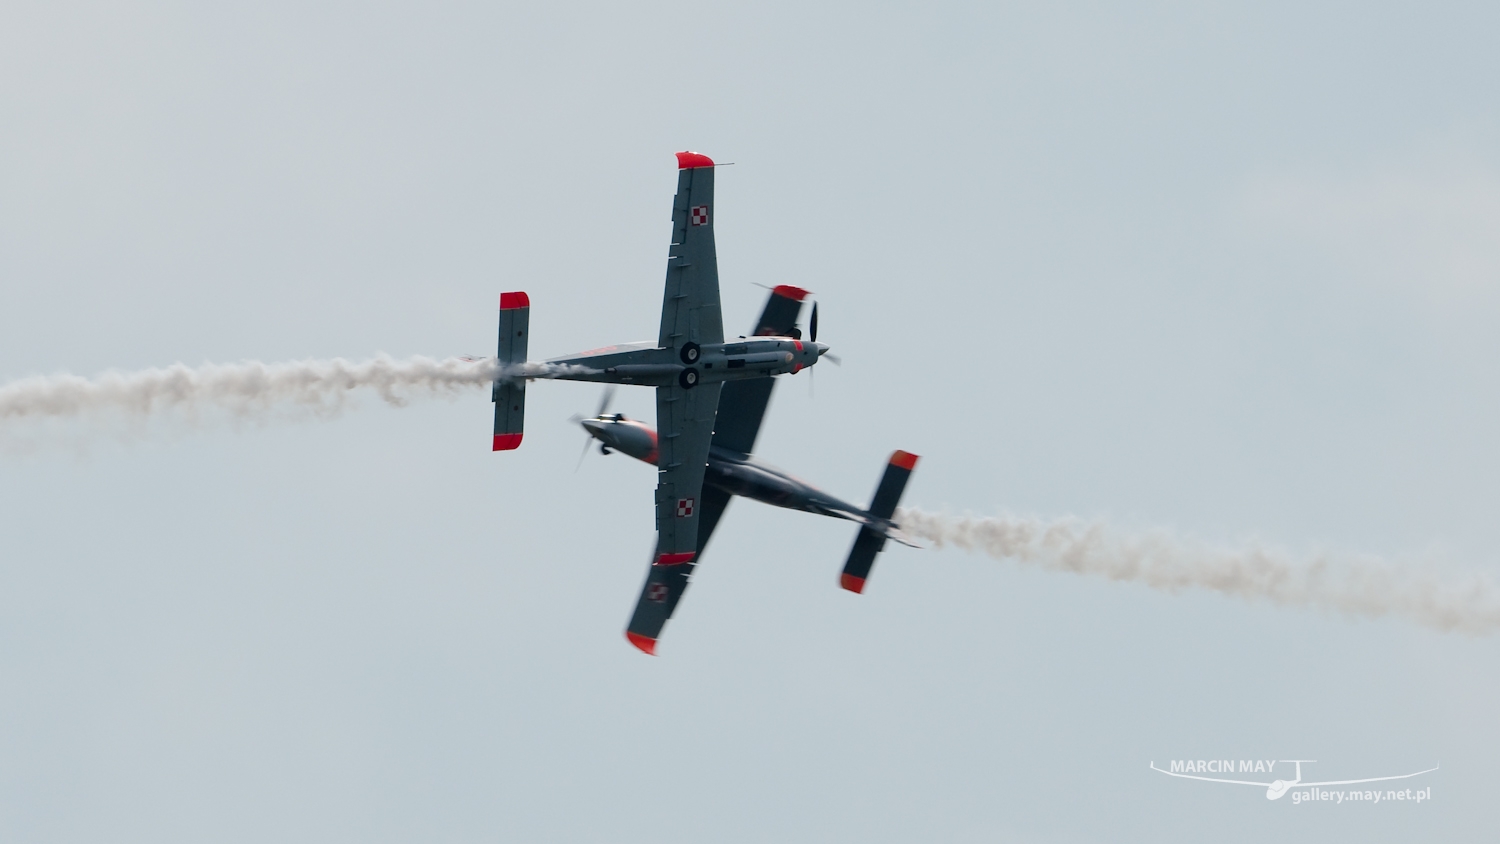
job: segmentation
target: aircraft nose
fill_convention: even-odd
[[[602,439],[606,424],[598,419],[590,418],[581,420],[579,424],[587,430],[591,436]]]
[[[827,353],[830,349],[830,345],[819,343],[814,343],[817,353],[820,357]]]

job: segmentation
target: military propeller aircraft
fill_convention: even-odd
[[[843,501],[751,455],[775,382],[769,377],[726,383],[721,394],[701,498],[697,545],[700,557],[732,496],[740,496],[776,506],[859,522],[862,526],[839,579],[842,589],[862,593],[875,559],[889,538],[916,548],[916,543],[896,526],[891,518],[919,457],[904,451],[893,452],[868,510]],[[662,628],[674,612],[691,572],[692,564],[676,567],[652,566],[626,637],[644,652],[652,653]],[[594,417],[577,420],[605,455],[616,451],[656,466],[659,460],[659,435],[647,424],[607,410],[612,393],[607,391]],[[794,325],[807,291],[784,284],[774,289],[754,330],[755,335],[797,334],[801,331]]]
[[[714,162],[707,156],[692,152],[677,152],[678,182],[672,213],[672,234],[658,340],[607,346],[547,361],[547,378],[649,386],[656,388],[657,419],[655,464],[659,472],[655,498],[658,541],[651,568],[626,638],[649,655],[683,591],[702,543],[722,513],[723,503],[715,507],[704,484],[722,393],[727,387],[760,383],[746,389],[763,395],[752,430],[758,430],[772,376],[796,373],[815,364],[829,349],[812,336],[805,342],[791,326],[726,343],[723,332],[714,237]],[[491,391],[495,407],[493,451],[519,448],[523,435],[530,299],[524,291],[501,294],[497,360],[502,370]],[[877,553],[889,532],[884,527],[872,535]]]

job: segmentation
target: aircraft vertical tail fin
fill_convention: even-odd
[[[524,427],[525,379],[501,377],[495,381],[492,390],[492,400],[495,404],[493,451],[517,449],[521,443]],[[502,367],[526,362],[529,330],[529,298],[525,292],[501,293],[500,303],[497,360]]]
[[[866,525],[860,529],[840,577],[840,584],[843,589],[857,593],[862,593],[876,557],[883,550],[887,537],[886,531]],[[919,458],[913,454],[898,450],[892,454],[869,509],[870,514],[887,521],[892,517],[911,474]]]

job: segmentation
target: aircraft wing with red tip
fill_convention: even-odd
[[[712,344],[724,342],[714,234],[714,164],[706,155],[678,152],[679,178],[672,213],[672,233],[658,346],[681,351],[686,344]]]
[[[720,408],[713,439],[713,445],[746,454],[752,453],[773,389],[774,381],[772,377],[727,381],[720,398]],[[790,285],[781,285],[774,288],[753,331],[755,336],[788,336],[797,323],[807,291]]]
[[[658,547],[633,615],[627,629],[627,639],[644,652],[652,654],[666,622],[671,618],[679,601],[687,588],[696,560],[676,565],[658,565],[654,563],[662,556]],[[730,500],[730,494],[714,487],[703,487],[701,500],[697,503],[698,533],[697,545],[701,554]]]

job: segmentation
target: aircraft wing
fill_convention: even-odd
[[[704,519],[712,509],[712,521],[716,523],[725,505],[714,496],[706,495],[703,483],[721,386],[715,382],[690,389],[675,385],[657,388],[658,466],[658,487],[656,493],[658,542],[650,573],[627,631],[627,639],[644,651],[651,654],[661,630],[684,591],[700,546],[699,535]]]
[[[627,638],[640,649],[651,654],[666,622],[673,616],[676,607],[686,589],[697,560],[679,565],[651,565],[636,608],[627,631]],[[701,555],[731,498],[730,494],[714,487],[704,487],[698,506],[698,546]],[[659,545],[653,561],[660,557]]]
[[[665,287],[658,347],[679,350],[687,343],[706,344],[723,342],[723,331],[713,226],[716,209],[714,205],[714,164],[708,157],[695,153],[678,153],[679,176],[672,214],[673,229]]]
[[[774,378],[769,377],[727,381],[720,399],[720,411],[713,440],[714,445],[745,454],[751,454],[773,390]],[[774,288],[753,331],[754,336],[787,336],[795,325],[808,292],[788,284]]]

